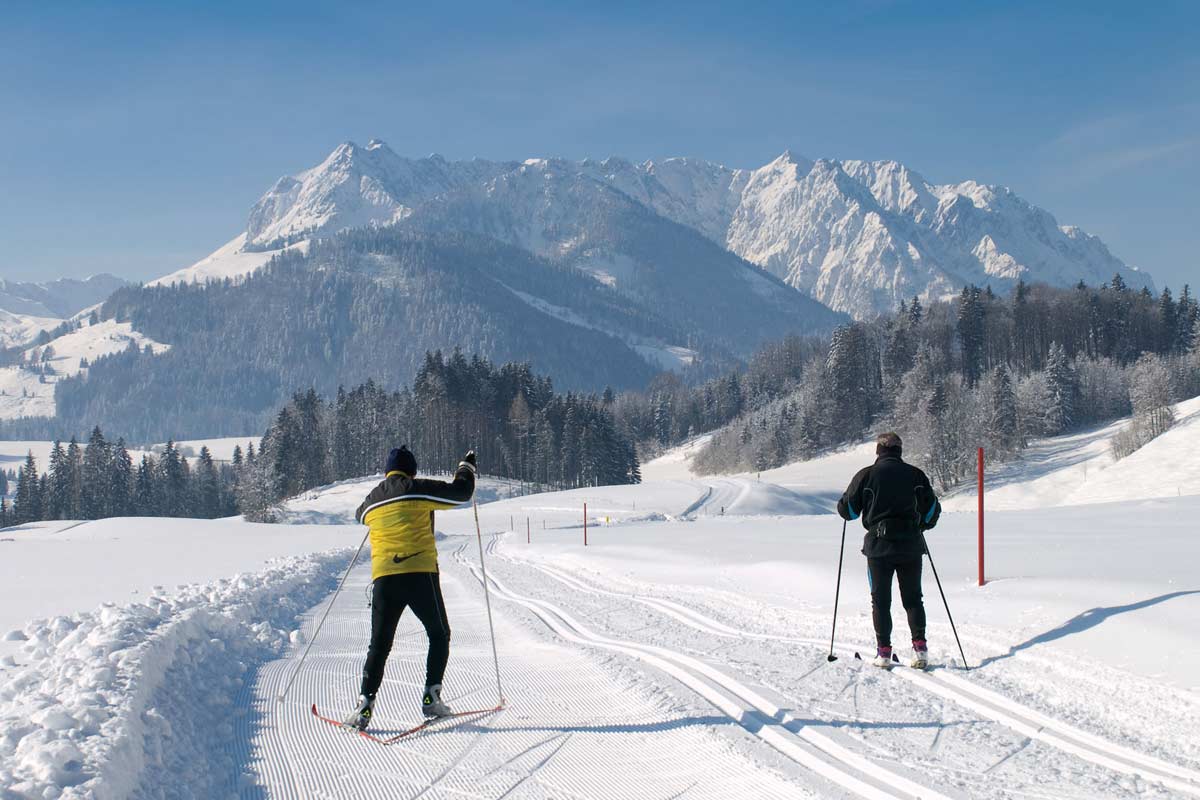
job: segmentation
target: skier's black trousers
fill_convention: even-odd
[[[426,669],[426,686],[436,685],[442,682],[449,655],[450,628],[440,587],[440,575],[435,572],[415,572],[380,576],[372,584],[372,633],[366,661],[364,666],[361,693],[368,697],[374,697],[382,682],[386,662],[391,650],[398,622],[406,607],[410,607],[424,627],[429,641]]]
[[[921,581],[923,556],[901,555],[867,559],[872,602],[873,619],[878,647],[891,647],[892,620],[891,615],[892,581],[894,574],[898,582],[902,603],[906,611],[912,640],[925,640],[926,616],[922,600]]]

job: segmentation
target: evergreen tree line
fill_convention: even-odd
[[[1147,290],[1133,291],[1118,277],[1097,289],[1081,285],[1068,289],[1020,284],[1004,299],[987,288],[968,286],[954,302],[933,303],[927,310],[916,297],[892,315],[839,327],[824,347],[806,352],[803,361],[785,370],[793,388],[785,394],[760,393],[755,400],[742,389],[742,414],[721,429],[695,459],[696,468],[706,473],[766,469],[843,444],[858,441],[872,428],[895,428],[905,439],[907,456],[924,467],[944,489],[973,474],[975,448],[983,445],[994,459],[1011,457],[1031,439],[1134,414],[1137,429],[1120,448],[1124,454],[1171,425],[1169,404],[1200,393],[1200,310],[1186,285],[1176,301],[1168,288],[1156,297]],[[683,427],[663,420],[657,428],[678,435]],[[738,406],[732,390],[723,407]],[[715,383],[729,386],[732,376]]]
[[[67,519],[92,520],[120,516],[153,516],[215,518],[237,514],[234,495],[241,453],[236,454],[235,465],[216,464],[205,446],[192,465],[171,441],[158,459],[145,453],[136,467],[122,439],[110,444],[97,426],[84,447],[73,438],[66,446],[55,441],[46,471],[41,474],[32,452],[16,474],[16,488],[11,509],[6,500],[0,499],[0,526],[34,521]]]
[[[249,519],[268,521],[276,514],[281,501],[313,487],[382,471],[389,449],[405,443],[416,453],[422,473],[451,472],[469,448],[477,451],[481,472],[557,489],[640,482],[637,453],[632,441],[622,434],[612,417],[613,395],[556,394],[549,378],[535,376],[528,363],[512,363],[497,367],[477,354],[469,359],[456,349],[450,356],[428,351],[411,387],[388,391],[371,380],[349,390],[339,388],[333,400],[324,398],[313,389],[295,395],[276,415],[264,437],[255,464],[239,472],[238,502]]]

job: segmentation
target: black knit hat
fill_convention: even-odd
[[[418,466],[414,455],[408,449],[406,445],[403,445],[399,448],[392,449],[389,454],[386,465],[386,472],[400,471],[411,477],[415,477]]]

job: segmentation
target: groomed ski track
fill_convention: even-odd
[[[737,725],[714,709],[683,707],[627,666],[595,660],[587,651],[532,632],[495,608],[507,709],[488,716],[445,723],[386,748],[312,718],[308,705],[315,702],[324,714],[342,715],[354,700],[371,623],[365,593],[370,571],[364,564],[352,572],[285,703],[275,700],[299,658],[300,645],[287,657],[264,666],[250,695],[256,715],[240,724],[232,739],[244,743],[236,755],[256,778],[238,791],[240,796],[314,798],[559,798],[640,797],[785,798],[819,795],[754,761],[739,744],[713,730]],[[452,656],[444,697],[458,708],[496,702],[496,684],[480,582],[443,551],[443,587],[452,625]],[[384,737],[411,725],[418,717],[425,656],[425,635],[411,615],[404,615],[377,704],[375,732]],[[324,605],[308,612],[302,629],[309,636]]]
[[[300,652],[262,668],[253,691],[256,719],[247,720],[234,738],[250,743],[241,756],[258,779],[238,794],[273,797],[781,797],[947,798],[962,797],[1200,797],[1200,773],[1096,736],[942,668],[923,675],[903,668],[884,674],[852,659],[852,648],[839,649],[841,662],[824,664],[825,639],[742,630],[679,600],[609,589],[560,567],[526,562],[508,555],[501,535],[488,535],[487,555],[507,708],[491,716],[451,723],[386,748],[312,720],[307,706],[315,701],[324,713],[340,715],[354,698],[369,628],[366,566],[356,568],[285,704],[274,701]],[[496,690],[474,537],[449,537],[442,547],[443,583],[454,632],[446,695],[460,708],[494,702]],[[386,736],[412,724],[422,677],[425,639],[408,614],[402,622],[377,711],[378,733]],[[311,609],[304,626],[307,635],[324,605]]]
[[[1023,705],[940,667],[936,667],[925,673],[900,667],[890,674],[926,692],[945,699],[983,718],[1005,726],[1010,730],[1101,767],[1156,783],[1184,795],[1200,797],[1200,771],[1192,770],[1111,742]],[[713,636],[751,641],[769,641],[793,644],[827,651],[828,640],[741,631],[675,601],[612,591],[591,584],[558,568],[535,564],[525,565],[578,593],[638,604],[696,630]],[[834,651],[843,659],[852,659],[856,653],[851,647],[839,646]],[[498,537],[488,549],[495,555]]]

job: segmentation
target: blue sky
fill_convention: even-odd
[[[1160,285],[1200,284],[1200,202],[1200,3],[937,2],[737,3],[438,3],[227,3],[9,3],[0,8],[0,277],[40,279],[105,271],[144,280],[190,264],[238,233],[253,202],[280,176],[313,165],[341,141],[381,138],[400,154],[513,159],[539,155],[647,158],[694,155],[738,166],[759,166],[788,148],[807,157],[898,159],[934,181],[977,180],[1000,183],[1103,239],[1120,259],[1149,270]]]

